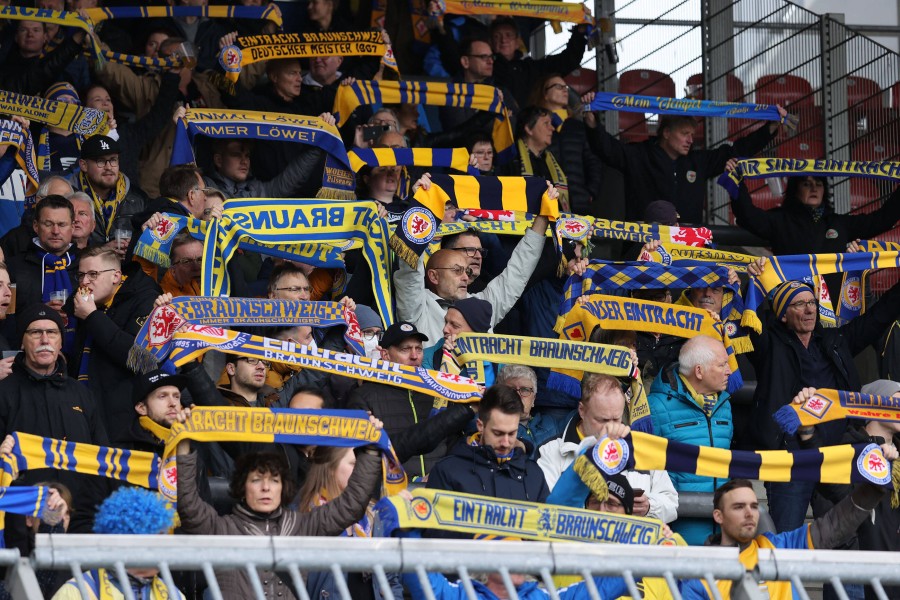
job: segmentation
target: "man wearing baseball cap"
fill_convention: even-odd
[[[0,438],[17,431],[60,440],[108,446],[109,441],[97,404],[88,389],[67,375],[65,361],[61,356],[62,341],[65,324],[58,312],[43,304],[33,304],[21,308],[16,315],[22,352],[16,357],[11,374],[0,382]],[[27,484],[52,479],[64,484],[71,490],[75,499],[73,515],[69,532],[89,533],[95,508],[108,491],[108,482],[104,479],[71,472],[39,469],[27,471],[24,476]]]
[[[130,179],[120,171],[119,159],[120,151],[119,142],[105,135],[95,135],[82,141],[80,158],[78,162],[79,170],[71,176],[71,182],[75,191],[83,191],[93,199],[95,207],[102,206],[103,210],[95,210],[96,227],[90,241],[91,245],[106,242],[116,243],[114,233],[115,229],[131,229],[131,216],[143,212],[148,201],[143,193],[133,188]]]
[[[464,404],[452,403],[440,414],[441,431],[436,433],[418,427],[416,434],[405,437],[403,433],[417,423],[428,420],[434,406],[434,398],[429,395],[374,381],[366,381],[349,395],[348,408],[367,410],[385,423],[385,430],[392,440],[402,437],[403,443],[395,442],[395,449],[407,473],[412,477],[424,477],[435,463],[447,453],[446,438],[453,432],[460,432],[475,414]],[[381,338],[380,355],[383,360],[413,367],[421,367],[424,354],[423,343],[428,342],[428,337],[418,331],[414,324],[400,320],[388,327]]]

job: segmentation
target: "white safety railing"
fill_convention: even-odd
[[[661,577],[667,582],[674,598],[680,600],[677,583],[678,579],[735,580],[731,597],[759,598],[757,578],[746,571],[738,560],[738,548],[708,547],[660,547],[566,543],[400,539],[378,538],[369,539],[304,537],[204,536],[135,536],[39,535],[30,568],[66,571],[79,578],[84,570],[105,567],[124,577],[127,568],[158,568],[165,583],[174,590],[172,571],[200,571],[206,578],[212,599],[223,598],[214,571],[239,569],[248,574],[257,598],[264,598],[262,583],[256,569],[273,570],[292,583],[301,599],[307,600],[304,572],[329,571],[335,574],[342,598],[352,599],[341,573],[370,572],[385,595],[391,597],[387,573],[416,573],[423,583],[428,572],[457,573],[469,598],[476,598],[471,582],[474,573],[500,573],[512,597],[516,598],[510,573],[532,574],[544,583],[551,598],[557,598],[553,575],[580,575],[589,581],[595,576],[622,576],[634,597],[639,599],[638,582],[645,577]],[[843,583],[863,583],[873,586],[880,599],[889,600],[882,586],[900,584],[900,555],[873,552],[762,550],[757,576],[765,580],[790,580],[799,588],[807,584],[832,583],[845,598]],[[23,568],[12,569],[6,583],[15,598],[41,598],[35,580],[26,562]],[[590,583],[587,595],[595,600],[601,597]],[[18,555],[14,555],[5,564],[14,564]]]

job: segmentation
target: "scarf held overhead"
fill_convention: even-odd
[[[219,55],[219,64],[225,70],[227,79],[232,82],[237,82],[242,69],[251,64],[267,60],[292,58],[307,59],[322,56],[385,56],[388,50],[381,31],[347,31],[337,32],[286,33],[282,34],[244,36],[237,38],[236,43],[222,48]],[[387,65],[392,65],[388,60]]]
[[[358,355],[327,350],[316,350],[295,343],[206,326],[184,325],[172,335],[173,342],[169,359],[174,366],[180,366],[197,358],[211,349],[246,357],[266,360],[368,381],[377,381],[435,397],[444,397],[453,402],[477,402],[482,395],[476,383],[468,378]]]
[[[484,110],[498,115],[493,124],[493,139],[497,155],[495,160],[500,164],[507,162],[512,159],[514,150],[513,137],[510,118],[498,89],[490,85],[457,83],[398,81],[356,81],[353,85],[339,86],[333,112],[338,122],[338,126],[343,126],[355,109],[361,105],[378,106],[385,104],[407,104],[454,107]]]
[[[273,409],[257,407],[196,407],[186,422],[173,424],[166,439],[163,460],[163,471],[177,467],[177,460],[173,460],[178,443],[183,440],[226,442],[231,441],[354,448],[371,444],[376,446],[383,452],[384,480],[388,493],[395,493],[406,488],[407,479],[385,431],[376,429],[370,422],[367,412],[352,410],[319,410]],[[160,490],[169,500],[177,500],[177,489],[164,487]]]
[[[170,164],[175,165],[195,162],[192,144],[195,135],[200,135],[220,139],[257,139],[299,143],[309,145],[324,151],[327,155],[319,197],[349,200],[355,199],[355,179],[339,132],[335,127],[316,117],[255,111],[238,111],[206,109],[187,109],[185,117],[179,121],[181,126],[176,128],[176,137]]]
[[[83,137],[88,137],[94,135],[107,135],[109,131],[108,114],[103,111],[64,102],[49,100],[35,96],[31,96],[0,90],[0,113],[21,117],[73,132]]]
[[[272,22],[281,29],[282,19],[280,11],[274,3],[264,7],[256,6],[168,6],[100,7],[84,9],[91,22],[96,24],[109,19],[162,18],[168,17],[181,18],[187,17],[241,19],[264,19]]]
[[[712,241],[712,233],[708,228],[702,227],[697,228],[670,226],[653,223],[624,222],[599,218],[593,221],[593,235],[603,238],[644,243],[656,240],[666,243],[673,243],[696,247],[705,247]]]
[[[223,327],[232,326],[286,326],[305,325],[317,328],[340,326],[346,327],[344,340],[353,350],[362,355],[364,351],[361,333],[355,314],[344,306],[333,302],[241,298],[195,297],[177,297],[169,304],[155,308],[146,319],[137,335],[128,360],[129,368],[143,372],[151,370],[171,352],[174,332],[185,323],[201,326]]]
[[[872,178],[889,180],[895,182],[900,181],[900,162],[854,161],[823,159],[770,158],[766,159],[744,159],[739,161],[734,171],[724,173],[717,181],[733,197],[737,196],[739,186],[743,179],[754,179],[774,177],[835,176]]]
[[[431,166],[449,168],[464,173],[470,173],[469,152],[464,148],[355,148],[348,153],[350,165],[353,171],[357,173],[365,166],[374,168],[388,166]]]
[[[26,177],[25,204],[29,205],[33,204],[39,185],[40,176],[36,164],[36,154],[30,130],[23,130],[19,124],[9,119],[0,119],[0,156],[4,156],[11,148],[15,150],[15,164],[22,170]],[[0,173],[0,178],[4,177]]]
[[[63,27],[81,29],[87,33],[86,39],[89,40],[93,54],[99,60],[102,54],[99,38],[92,36],[93,26],[89,21],[84,19],[76,12],[49,10],[51,9],[8,6],[2,6],[0,10],[0,20],[8,19],[13,20],[35,21],[57,25]],[[1,109],[0,113],[9,112]]]
[[[789,116],[782,119],[776,106],[772,105],[727,102],[681,98],[658,97],[606,92],[597,92],[591,104],[585,107],[585,110],[596,111],[616,111],[689,116],[694,117],[716,117],[764,120],[790,124],[796,121]]]
[[[391,246],[400,258],[415,269],[421,255],[435,236],[439,225],[444,216],[445,206],[449,203],[461,209],[478,208],[540,214],[554,221],[559,215],[558,203],[548,196],[545,180],[534,177],[505,177],[454,175],[434,175],[428,191],[421,187],[415,192],[413,205],[405,212],[391,239]]]
[[[810,427],[823,423],[847,418],[893,422],[900,422],[900,399],[892,397],[829,389],[818,389],[813,395],[801,404],[790,403],[777,410],[772,417],[783,431],[792,435],[801,427]]]
[[[513,537],[538,541],[557,541],[656,545],[663,543],[662,523],[655,519],[578,509],[540,503],[513,501],[437,489],[417,488],[411,491],[411,500],[398,496],[385,496],[376,505],[376,510],[384,527],[386,537],[401,529],[425,529],[460,532],[477,536]]]
[[[549,2],[545,0],[532,0],[525,2],[513,0],[442,0],[443,8],[442,12],[447,14],[525,17],[557,22],[594,25],[594,20],[588,7],[583,3]]]

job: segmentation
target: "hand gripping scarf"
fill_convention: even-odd
[[[498,89],[489,85],[439,82],[385,81],[358,81],[352,85],[340,86],[337,93],[333,112],[338,122],[338,126],[342,126],[359,105],[408,104],[456,107],[489,111],[498,115],[493,124],[493,139],[497,154],[496,160],[500,164],[510,161],[513,156],[513,137],[510,118]]]
[[[14,458],[3,456],[0,459],[0,548],[5,548],[5,513],[10,513],[41,518],[46,510],[46,504],[51,489],[43,486],[10,486],[18,476],[18,472]]]
[[[161,492],[171,501],[177,500],[177,487],[169,485],[177,478],[169,476],[170,471],[177,468],[176,449],[181,440],[192,440],[200,442],[226,442],[231,441],[343,447],[352,448],[369,445],[376,445],[383,453],[384,481],[388,493],[396,493],[407,487],[407,477],[384,430],[375,430],[366,412],[355,410],[320,410],[274,409],[255,407],[198,407],[191,410],[190,418],[184,423],[174,423],[167,434],[162,464],[165,477],[161,478]],[[150,420],[143,418],[142,423]]]
[[[655,240],[659,240],[664,243],[682,244],[694,247],[705,247],[712,241],[712,233],[707,227],[691,228],[632,222],[624,222],[598,218],[593,221],[593,235],[604,238],[645,243]]]
[[[812,396],[801,404],[790,403],[777,410],[772,417],[783,431],[792,435],[801,427],[808,427],[827,422],[848,418],[894,422],[900,422],[900,400],[891,396],[885,396],[829,389],[818,389]]]
[[[514,537],[528,540],[657,545],[672,545],[673,539],[663,537],[663,523],[656,519],[600,512],[541,503],[513,501],[437,489],[417,488],[411,491],[410,501],[398,495],[383,497],[374,507],[384,527],[384,535],[389,536],[403,529],[424,529],[459,532],[473,535],[477,538],[494,537]]]
[[[192,146],[193,139],[198,134],[219,139],[254,139],[295,142],[315,147],[327,153],[321,188],[316,197],[349,200],[355,200],[355,180],[340,134],[335,127],[316,117],[255,111],[237,111],[206,109],[187,109],[185,117],[179,120],[180,127],[176,127],[176,137],[170,164],[175,165],[195,162]]]
[[[86,40],[89,40],[94,57],[99,60],[102,53],[99,42],[95,37],[90,35],[93,31],[93,27],[90,22],[80,17],[77,12],[59,11],[47,9],[10,6],[1,6],[0,11],[0,20],[5,19],[31,21],[54,24],[64,27],[82,29],[87,33]],[[0,107],[0,113],[9,112]]]
[[[374,202],[335,202],[308,200],[274,199],[233,199],[225,202],[223,217],[208,223],[204,240],[204,255],[201,287],[204,296],[228,295],[229,285],[228,274],[225,267],[243,241],[266,246],[303,243],[341,245],[346,249],[360,248],[373,274],[373,285],[378,311],[387,324],[393,321],[388,268],[389,248],[385,221],[378,216]],[[134,251],[139,256],[160,254],[162,243],[170,243],[175,233],[174,219],[167,217],[168,223],[143,232],[139,241],[141,248]]]
[[[128,358],[128,366],[133,370],[143,372],[151,370],[171,353],[174,332],[185,323],[200,326],[224,327],[235,326],[283,326],[306,325],[317,328],[337,326],[346,326],[344,341],[360,355],[365,354],[360,330],[355,314],[344,306],[334,302],[207,297],[177,297],[169,304],[155,308],[146,319],[136,337]]]
[[[35,96],[31,96],[0,90],[0,113],[19,116],[51,126],[71,131],[83,137],[88,137],[94,135],[106,135],[110,132],[107,112],[68,103],[49,100]]]
[[[739,478],[779,482],[801,481],[831,484],[869,483],[892,489],[892,507],[897,509],[900,483],[900,461],[891,462],[885,459],[880,447],[874,443],[832,446],[808,450],[734,451],[712,447],[694,446],[639,432],[633,432],[624,438],[615,440],[604,437],[590,450],[576,459],[575,468],[584,481],[594,471],[610,475],[626,470],[662,470],[697,474],[703,476],[727,479]]]
[[[0,119],[0,157],[4,157],[10,148],[15,148],[14,161],[10,161],[9,168],[9,173],[0,172],[0,181],[5,181],[16,165],[22,170],[26,178],[25,201],[26,207],[34,204],[40,178],[36,164],[36,154],[30,130],[23,130],[19,124],[9,119]]]
[[[208,351],[213,350],[331,373],[356,379],[381,382],[435,397],[444,397],[453,402],[478,402],[481,396],[479,388],[471,379],[459,376],[352,354],[327,350],[316,350],[288,341],[283,341],[214,327],[183,324],[172,336],[171,352],[167,358],[177,367],[194,360]]]
[[[774,289],[777,285],[786,281],[803,281],[812,284],[814,276],[843,272],[859,272],[875,269],[900,267],[900,251],[875,251],[869,252],[799,255],[790,255],[770,258],[766,263],[760,277],[751,277],[744,301],[747,309],[756,310],[762,303],[766,295]],[[820,305],[820,318],[822,315],[822,310]],[[834,319],[833,312],[830,317]]]
[[[243,68],[256,62],[274,59],[295,58],[305,59],[320,56],[372,56],[385,57],[389,49],[383,38],[382,31],[347,31],[343,32],[318,32],[244,36],[237,38],[236,44],[225,46],[219,53],[219,64],[225,70],[227,81],[236,82]],[[396,71],[396,64],[391,57],[383,63]]]
[[[194,239],[202,241],[206,239],[209,222],[181,215],[163,213],[163,219],[157,227],[152,230],[144,230],[135,247],[134,254],[157,265],[168,268],[171,263],[170,258],[171,246],[175,236],[182,230],[188,231]],[[300,262],[317,267],[331,269],[345,269],[342,248],[326,244],[295,244],[289,243],[264,245],[250,239],[244,239],[238,245],[239,250]],[[351,245],[341,244],[346,249],[350,249]]]
[[[845,161],[825,159],[768,158],[770,159],[745,159],[738,161],[735,171],[723,173],[717,181],[733,197],[737,197],[739,185],[743,179],[755,179],[772,177],[815,176],[836,176],[872,178],[888,180],[896,182],[900,181],[900,162],[852,161]]]
[[[533,177],[505,177],[454,175],[434,175],[429,189],[419,188],[416,192],[413,205],[404,213],[391,240],[391,246],[400,258],[415,269],[421,255],[435,236],[438,226],[443,218],[445,207],[448,202],[461,209],[474,208],[536,213],[554,220],[560,215],[557,203],[548,196],[545,179]]]
[[[606,92],[598,92],[591,103],[584,110],[597,111],[616,111],[674,115],[696,117],[716,117],[749,119],[779,122],[796,128],[797,118],[790,115],[782,118],[775,105],[727,102],[681,98],[658,97]]]
[[[469,333],[459,335],[453,355],[460,364],[474,364],[480,361],[488,361],[500,364],[517,364],[535,367],[553,368],[547,385],[580,398],[580,382],[583,372],[600,373],[631,380],[631,397],[629,408],[630,422],[637,430],[648,431],[652,430],[649,407],[636,364],[632,362],[630,351],[625,347],[573,341],[564,339],[556,340],[518,336]]]
[[[596,327],[611,330],[642,331],[686,338],[703,335],[722,340],[732,374],[729,378],[729,391],[738,390],[743,383],[738,366],[735,349],[728,334],[726,325],[713,319],[707,311],[690,306],[649,301],[618,296],[592,295],[588,301],[574,306],[571,310],[560,317],[556,327],[562,338],[579,341],[587,341]],[[552,373],[549,382],[553,387],[577,397],[581,394],[576,386],[558,381]]]

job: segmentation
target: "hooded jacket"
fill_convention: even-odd
[[[446,457],[437,463],[429,475],[427,487],[505,499],[533,502],[544,502],[549,494],[543,473],[536,462],[528,458],[521,448],[516,448],[511,459],[501,463],[491,446],[480,445],[472,446],[465,441],[461,441],[454,446]]]
[[[154,300],[162,293],[159,286],[141,270],[137,263],[129,262],[123,266],[123,274],[126,278],[115,295],[109,308],[105,310],[99,307],[85,319],[78,322],[72,351],[69,357],[69,374],[74,378],[79,377],[84,349],[90,347],[87,366],[88,387],[102,407],[107,429],[114,439],[121,439],[132,421],[134,412],[131,396],[131,380],[135,373],[125,365],[136,336],[153,307]],[[66,307],[71,308],[71,298]]]

